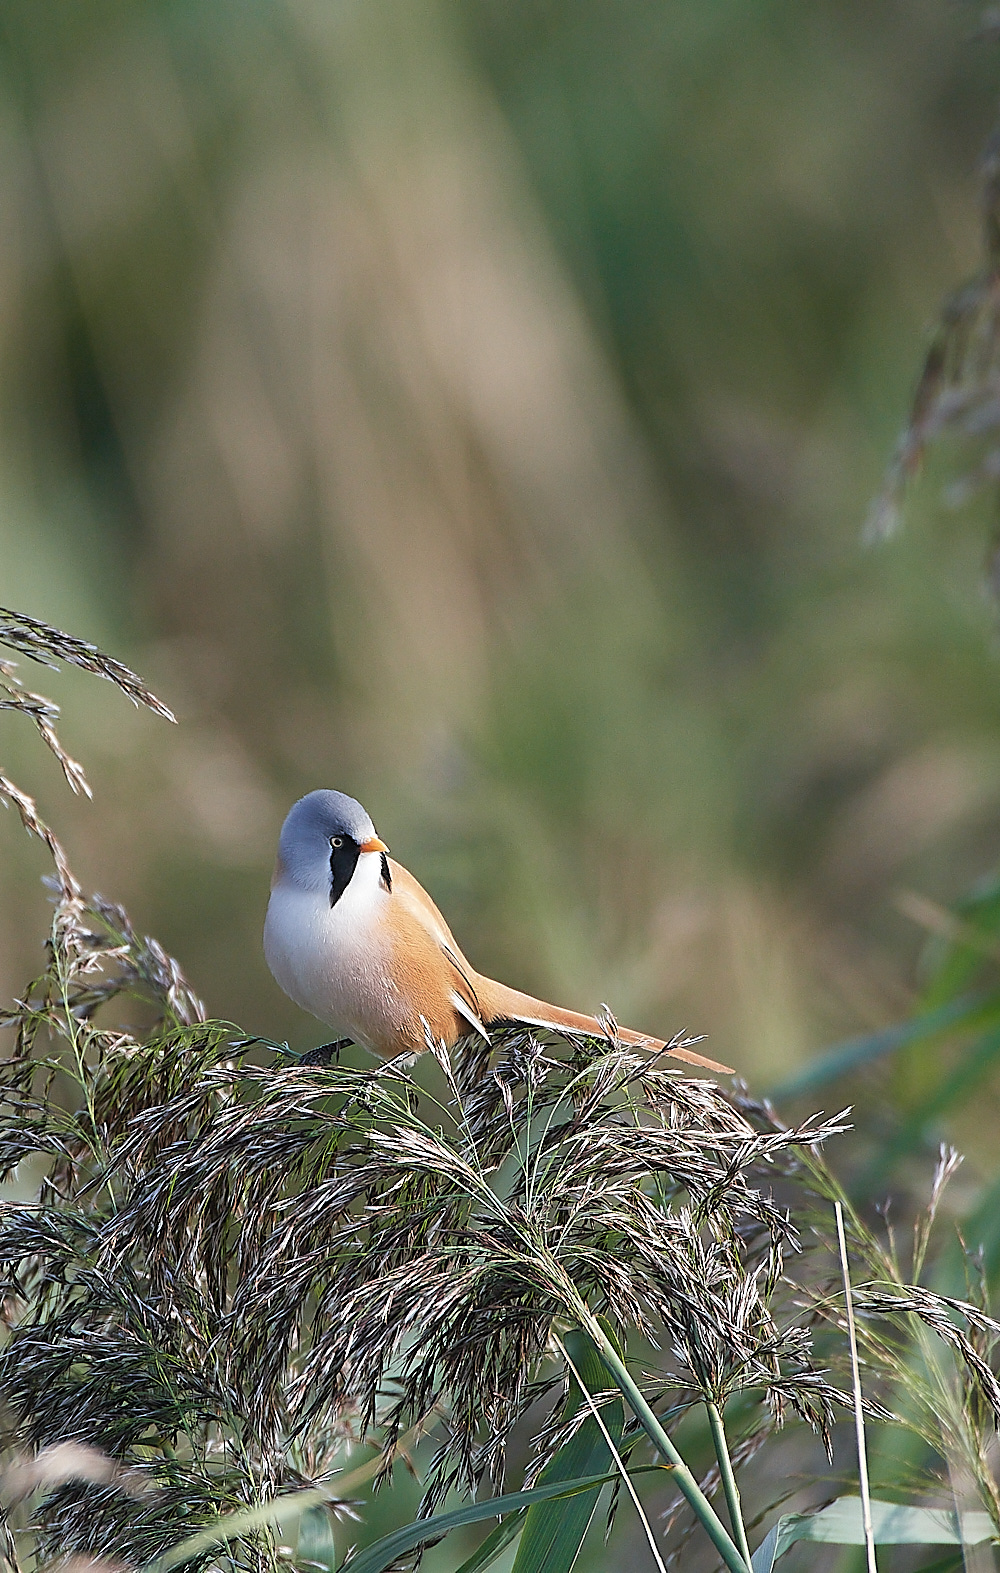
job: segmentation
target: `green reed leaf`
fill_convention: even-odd
[[[996,1538],[996,1527],[986,1512],[964,1513],[961,1518],[953,1511],[921,1508],[872,1500],[871,1509],[876,1545],[924,1544],[972,1545]],[[847,1497],[838,1499],[819,1512],[811,1515],[793,1514],[781,1517],[752,1556],[753,1573],[771,1573],[774,1563],[797,1541],[846,1545],[863,1545],[865,1541],[860,1498]]]

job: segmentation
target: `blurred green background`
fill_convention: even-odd
[[[476,965],[526,989],[666,1035],[686,1027],[760,1089],[786,1078],[832,1040],[877,1029],[911,1009],[926,935],[913,895],[948,904],[994,867],[1000,830],[1000,680],[996,615],[982,589],[988,505],[947,513],[939,460],[913,491],[902,536],[867,550],[860,528],[905,415],[929,322],[980,256],[976,163],[996,111],[997,45],[972,38],[979,11],[934,0],[439,0],[78,0],[72,7],[3,0],[0,18],[0,574],[3,602],[92,638],[137,666],[180,718],[170,729],[80,675],[21,674],[65,703],[65,740],[87,761],[96,801],[71,801],[39,741],[9,717],[1,757],[65,836],[76,870],[177,955],[213,1013],[304,1047],[322,1033],[269,980],[259,938],[277,829],[293,798],[322,784],[360,796],[392,850],[429,887]],[[0,982],[6,997],[37,970],[46,924],[43,853],[7,814],[0,823]],[[905,1066],[872,1071],[814,1101],[855,1101],[875,1139],[908,1097]],[[971,1155],[965,1186],[996,1172],[995,1101],[952,1111],[948,1128]]]

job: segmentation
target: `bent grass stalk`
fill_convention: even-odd
[[[701,1489],[693,1473],[668,1435],[597,1320],[582,1302],[579,1309],[581,1324],[595,1343],[605,1364],[652,1442],[672,1467],[676,1484],[731,1573],[752,1573],[752,1569]]]

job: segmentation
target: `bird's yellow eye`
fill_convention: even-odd
[[[337,849],[343,845],[343,836],[334,836],[330,838],[330,846]]]

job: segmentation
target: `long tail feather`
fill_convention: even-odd
[[[495,981],[481,976],[476,978],[476,993],[482,1008],[482,1017],[487,1026],[502,1021],[512,1021],[531,1026],[552,1027],[604,1036],[606,1031],[597,1018],[564,1009],[519,992]],[[623,1043],[664,1053],[717,1074],[731,1074],[733,1069],[685,1047],[669,1045],[663,1041],[630,1029],[618,1028],[618,1037]]]

